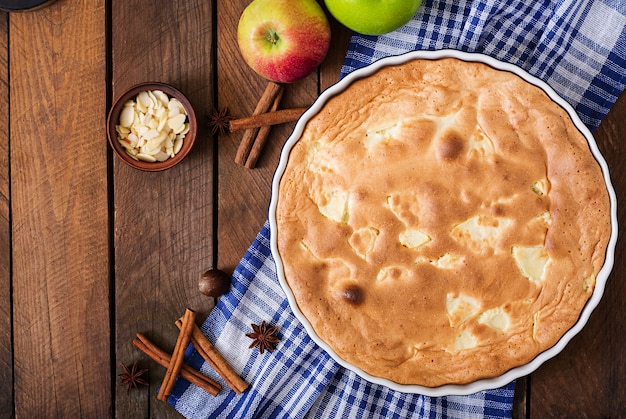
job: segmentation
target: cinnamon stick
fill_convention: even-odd
[[[252,147],[245,162],[245,167],[250,169],[254,168],[259,157],[264,147],[272,127],[269,125],[260,127],[252,145]],[[274,112],[278,110],[282,96],[282,91],[275,99],[270,109],[270,112]]]
[[[184,363],[183,362],[180,372],[180,376],[184,378],[191,383],[201,388],[208,393],[214,396],[218,394],[221,388],[220,384]],[[136,337],[133,341],[134,345],[161,366],[168,368],[171,361],[171,356],[150,341],[147,337],[140,333],[137,333]]]
[[[294,108],[278,110],[236,119],[229,121],[229,131],[233,132],[241,130],[281,124],[297,120],[308,108],[304,107],[299,108]]]
[[[242,379],[238,375],[209,340],[206,337],[197,325],[194,325],[191,336],[191,341],[195,349],[216,372],[221,376],[231,389],[240,394],[248,388],[248,384]],[[182,320],[180,319],[175,322],[179,328],[182,327]]]
[[[270,81],[266,87],[252,115],[258,115],[269,111],[277,96],[282,94],[284,89],[282,85]],[[235,162],[239,164],[245,164],[250,151],[259,131],[259,128],[256,128],[245,131],[235,157]]]
[[[181,368],[183,362],[184,352],[190,341],[191,332],[192,332],[195,321],[196,314],[193,310],[187,309],[186,310],[182,320],[182,325],[166,373],[163,379],[161,387],[157,397],[159,400],[166,401],[170,394]]]

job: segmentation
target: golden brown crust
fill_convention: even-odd
[[[596,276],[603,264],[610,231],[609,199],[604,179],[583,135],[574,127],[567,113],[540,89],[507,72],[495,70],[483,64],[443,59],[419,60],[381,70],[350,85],[344,92],[334,97],[308,123],[300,140],[294,146],[280,184],[277,211],[278,248],[287,280],[301,310],[320,337],[342,358],[372,375],[403,384],[434,386],[453,383],[460,384],[498,375],[527,362],[552,345],[575,323],[593,290]]]

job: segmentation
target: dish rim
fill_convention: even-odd
[[[517,66],[480,53],[472,53],[449,49],[432,51],[419,50],[382,58],[367,66],[355,70],[323,92],[297,122],[295,127],[282,149],[278,165],[273,178],[269,209],[270,243],[271,253],[276,265],[276,272],[281,287],[286,294],[290,307],[313,341],[321,347],[338,363],[371,383],[382,385],[397,391],[434,397],[453,395],[466,395],[503,386],[518,378],[528,375],[540,367],[543,363],[559,354],[565,347],[583,328],[602,298],[606,284],[614,263],[614,255],[618,232],[617,207],[617,198],[611,182],[608,165],[603,157],[591,132],[582,121],[572,106],[559,95],[545,82]],[[300,138],[308,121],[321,110],[328,100],[340,93],[356,80],[369,76],[384,67],[402,64],[417,59],[437,60],[444,58],[454,58],[469,62],[477,62],[486,64],[496,69],[510,72],[541,89],[567,112],[576,127],[584,136],[594,157],[601,168],[610,201],[611,234],[607,246],[604,263],[596,278],[594,291],[584,306],[576,323],[551,347],[540,353],[528,363],[513,368],[499,376],[481,379],[465,384],[447,384],[436,387],[430,387],[414,384],[401,384],[385,378],[374,376],[344,360],[325,342],[319,337],[299,308],[294,295],[286,280],[277,244],[276,211],[280,181],[285,171],[290,151]]]

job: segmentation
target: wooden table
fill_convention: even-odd
[[[201,322],[214,304],[197,290],[198,277],[210,267],[232,271],[266,219],[271,179],[281,147],[294,124],[276,127],[256,169],[250,170],[233,163],[241,133],[212,136],[202,119],[214,109],[227,107],[234,116],[250,115],[266,83],[244,64],[236,45],[236,23],[248,0],[209,1],[199,0],[59,0],[47,8],[26,13],[0,13],[0,305],[0,410],[2,417],[82,417],[159,418],[180,416],[167,404],[157,400],[155,394],[165,370],[149,360],[130,343],[139,330],[171,352],[178,332],[173,323],[189,306],[197,311]],[[560,416],[608,417],[626,413],[625,266],[619,255],[604,297],[585,330],[568,345],[564,352],[518,383],[515,416],[538,418]],[[128,168],[112,155],[106,141],[105,118],[112,99],[132,84],[153,80],[168,82],[188,95],[202,121],[197,145],[188,160],[163,173],[145,173]],[[282,106],[309,106],[321,91],[336,81],[350,34],[334,23],[332,51],[318,73],[287,88]],[[626,98],[624,94],[595,135],[609,163],[619,199],[626,198],[626,171],[623,167],[626,150]],[[119,383],[120,364],[137,361],[149,370],[150,386],[128,392]],[[623,241],[618,242],[617,256],[624,251]]]

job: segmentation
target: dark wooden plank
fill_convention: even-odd
[[[522,419],[526,418],[528,413],[527,404],[528,389],[529,381],[529,377],[519,377],[516,381],[514,397],[511,415],[513,419]]]
[[[320,92],[326,89],[339,81],[340,72],[344,61],[350,39],[353,32],[342,25],[325,9],[326,15],[331,26],[331,45],[327,56],[320,68]]]
[[[10,162],[13,254],[13,306],[15,389],[15,417],[101,417],[109,413],[111,405],[109,306],[109,278],[107,180],[107,166],[104,121],[106,99],[105,72],[105,1],[94,0],[89,2],[59,1],[47,8],[32,12],[10,14]]]
[[[9,175],[9,96],[8,87],[9,83],[8,76],[9,69],[8,64],[9,53],[8,48],[8,14],[1,12],[0,17],[0,412],[13,413],[13,399],[12,395],[13,381],[13,364],[11,331],[12,327],[11,308],[11,272],[10,257],[11,250],[9,200],[10,200]]]
[[[272,177],[278,162],[281,149],[295,126],[295,122],[273,127],[256,169],[248,169],[233,162],[243,132],[230,133],[219,137],[218,228],[218,260],[221,267],[231,272],[240,260],[267,218],[267,213],[271,192]],[[218,31],[219,35],[218,56],[218,100],[216,106],[220,108],[228,108],[233,116],[240,117],[251,115],[267,83],[268,82],[247,66],[238,49],[236,35],[238,21],[242,11],[249,2],[244,0],[218,2]],[[322,65],[319,71],[298,82],[286,86],[281,108],[308,106],[316,99],[320,90],[319,78],[338,80],[339,72],[336,58],[331,66]],[[328,57],[343,57],[345,53],[345,46],[338,30],[336,43],[334,37]]]
[[[623,240],[619,240],[616,251],[616,261],[601,301],[583,331],[572,340],[561,354],[546,363],[531,376],[530,405],[530,416],[538,418],[549,417],[618,417],[626,413],[626,389],[622,382],[626,374],[626,352],[624,348],[626,344],[626,317],[624,313],[626,309],[626,267],[624,258],[620,257],[626,250]],[[608,162],[613,183],[619,202],[626,197],[626,174],[622,168],[626,152],[626,126],[623,122],[626,118],[626,93],[624,93],[594,135],[603,154]],[[618,206],[618,219],[623,221],[626,215],[624,206]],[[619,229],[620,238],[626,231],[626,227],[622,224]]]
[[[116,416],[121,417],[179,417],[169,404],[156,400],[156,392],[166,371],[134,348],[131,342],[137,332],[142,332],[165,350],[171,353],[179,332],[173,323],[189,307],[198,312],[198,322],[202,321],[212,306],[212,301],[198,292],[197,283],[202,272],[211,267],[213,258],[213,148],[204,123],[213,95],[213,63],[212,2],[197,0],[159,1],[137,0],[111,1],[112,47],[112,81],[114,98],[131,85],[146,81],[160,81],[168,83],[181,90],[190,100],[200,121],[200,130],[196,144],[190,154],[182,163],[164,172],[148,173],[130,169],[117,158],[113,160],[115,279],[115,357],[117,365],[138,360],[141,366],[149,368],[150,386],[129,393],[121,386],[116,387]]]

